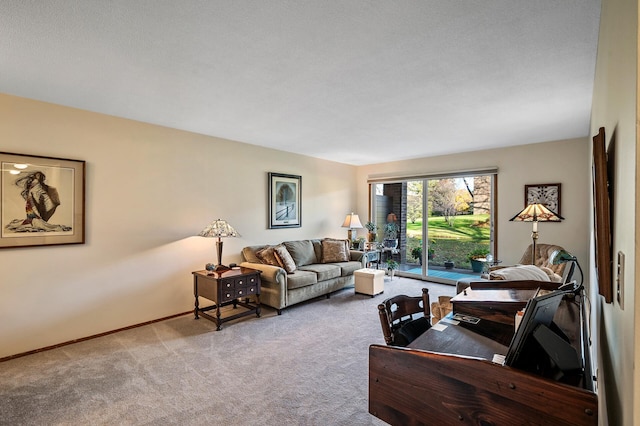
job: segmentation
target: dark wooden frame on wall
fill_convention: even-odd
[[[612,264],[612,250],[610,196],[610,192],[607,167],[607,156],[605,146],[606,143],[604,127],[601,127],[598,134],[593,137],[593,188],[594,210],[595,256],[597,277],[599,292],[604,298],[607,303],[611,303],[613,299]]]
[[[555,188],[557,193],[556,206],[553,206],[545,202],[541,203],[551,210],[555,213],[561,216],[561,183],[550,183],[548,184],[533,184],[525,185],[524,194],[524,206],[526,206],[533,203],[537,203],[541,200],[536,199],[532,200],[531,192],[535,191],[537,189],[547,190]]]
[[[268,229],[286,228],[301,227],[302,199],[301,176],[287,174],[268,172],[268,195],[269,199],[268,224]],[[279,189],[286,186],[293,189],[293,208],[295,213],[295,217],[283,219],[279,218],[278,205]]]
[[[61,158],[0,152],[0,248],[9,248],[73,244],[85,244],[85,161]]]

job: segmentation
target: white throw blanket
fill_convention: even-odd
[[[495,270],[490,273],[489,279],[494,280],[525,280],[548,281],[560,281],[561,277],[554,273],[549,268],[539,267],[532,265],[516,265],[518,266],[507,267]]]

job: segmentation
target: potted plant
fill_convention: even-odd
[[[365,223],[365,227],[368,231],[368,241],[371,242],[375,242],[376,238],[377,225],[374,223],[370,221],[369,221]]]
[[[413,258],[418,260],[420,265],[424,264],[423,263],[422,252],[422,247],[420,246],[418,246],[411,249],[411,255]]]
[[[395,249],[398,244],[397,238],[399,227],[396,222],[389,222],[384,225],[384,246],[387,248]]]
[[[490,252],[489,248],[479,247],[473,250],[468,254],[468,258],[470,261],[473,272],[478,272],[476,273],[482,272],[485,264],[486,257]]]
[[[387,262],[387,270],[389,271],[390,279],[393,279],[394,273],[394,272],[398,267],[398,262],[392,259],[389,259]]]
[[[355,250],[364,250],[365,240],[365,238],[364,237],[360,237],[358,238],[352,242],[352,249]]]

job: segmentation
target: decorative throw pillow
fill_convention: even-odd
[[[255,253],[256,257],[263,263],[275,266],[281,266],[277,259],[275,255],[274,247],[267,247]]]
[[[344,262],[349,261],[349,256],[348,241],[344,240],[328,239],[322,239],[323,263]]]
[[[282,243],[287,249],[287,250],[293,259],[297,267],[318,263],[312,242],[311,240],[298,240],[294,241],[286,241]]]
[[[293,273],[296,269],[296,265],[293,259],[284,245],[277,245],[274,249],[275,256],[279,263],[282,268],[288,273]]]
[[[263,245],[261,246],[252,246],[244,247],[242,250],[242,255],[244,259],[246,262],[255,263],[263,263],[261,259],[256,256],[256,253],[261,250],[268,247],[267,245]]]

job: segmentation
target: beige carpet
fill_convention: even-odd
[[[355,294],[352,287],[333,294],[330,299],[321,298],[283,310],[281,317],[265,306],[261,319],[253,316],[226,323],[221,331],[215,331],[215,325],[206,319],[194,320],[192,314],[0,363],[0,425],[379,425],[384,423],[368,413],[368,346],[373,343],[384,344],[377,314],[377,304],[387,297],[397,294],[419,295],[421,287],[429,287],[432,302],[440,295],[453,295],[455,287],[396,277],[392,282],[385,280],[385,293],[373,298]]]

